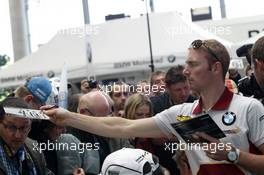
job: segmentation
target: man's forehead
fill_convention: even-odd
[[[88,84],[87,80],[86,82],[81,83],[81,85],[88,85]]]
[[[185,62],[186,64],[191,63],[200,62],[198,60],[192,57],[187,57],[186,61]]]
[[[86,100],[82,101],[79,105],[79,108],[90,108],[91,106],[91,102]]]
[[[190,63],[194,63],[201,62],[199,60],[191,59],[186,58],[188,59],[184,62],[187,64]]]
[[[187,56],[186,63],[191,62],[197,62],[204,61],[201,59],[205,57],[205,54],[202,52],[198,52],[195,50],[190,50]]]
[[[18,124],[22,123],[20,124],[25,124],[30,123],[31,120],[30,119],[18,117],[11,114],[6,114],[4,120],[3,121],[10,123]]]
[[[79,104],[79,107],[83,107],[82,108],[87,106],[88,105],[92,102],[94,102],[90,99],[92,99],[90,95],[88,94],[90,93],[84,95],[80,98],[79,102],[78,106]]]
[[[161,79],[165,78],[165,74],[161,74],[157,75],[153,75],[155,76],[152,78],[157,79]]]
[[[112,92],[114,93],[126,91],[128,90],[128,85],[124,84],[120,85],[114,85],[113,88],[114,91]]]
[[[87,83],[88,85],[88,80],[83,80],[82,79],[81,84]]]

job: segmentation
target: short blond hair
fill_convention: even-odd
[[[28,89],[24,86],[22,86],[18,87],[15,91],[15,97],[23,98],[27,96],[27,95],[31,95],[31,94]]]
[[[127,100],[124,107],[124,118],[131,119],[135,119],[135,113],[138,107],[145,105],[148,105],[150,108],[151,117],[153,113],[152,110],[152,105],[150,100],[146,95],[139,93],[138,93],[130,96]]]

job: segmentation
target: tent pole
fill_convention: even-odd
[[[148,5],[147,0],[145,1],[146,3],[146,17],[147,21],[148,37],[149,42],[150,56],[150,63],[149,67],[151,68],[151,72],[154,72],[155,68],[154,65],[153,56],[152,47],[151,36],[150,25],[149,20]]]

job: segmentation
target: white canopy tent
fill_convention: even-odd
[[[254,44],[259,38],[264,36],[264,32],[260,32],[260,33],[252,37],[233,44],[232,48],[234,55],[235,53],[235,51],[242,46],[248,44]],[[230,68],[242,69],[244,68],[242,59],[240,58],[236,59],[231,60],[230,65],[229,69]],[[244,60],[244,61],[247,65],[248,64],[245,58]],[[242,57],[244,58],[246,57]]]
[[[59,31],[56,36],[43,46],[36,52],[18,61],[6,69],[0,71],[0,88],[20,85],[25,82],[25,78],[38,75],[47,76],[53,74],[58,77],[65,62],[68,68],[68,79],[76,79],[89,76],[87,74],[98,76],[136,72],[143,70],[149,70],[150,58],[149,43],[147,30],[146,15],[136,19],[131,19],[127,18],[123,19],[110,21],[103,24],[63,30]],[[231,48],[232,44],[206,31],[194,24],[186,22],[176,12],[167,12],[169,13],[150,14],[150,21],[151,41],[155,68],[169,67],[178,64],[184,64],[186,56],[187,49],[192,41],[196,39],[206,39],[213,38],[218,40],[224,44],[227,48]],[[92,62],[88,64],[88,58],[90,54],[92,57]],[[86,46],[90,45],[91,49]]]
[[[234,45],[238,48],[246,44],[253,44],[260,38],[264,36],[264,31],[262,32],[261,32],[258,34],[252,37],[245,40],[239,42]]]

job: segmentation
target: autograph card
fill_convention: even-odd
[[[14,115],[18,117],[34,119],[47,120],[51,119],[40,110],[27,109],[23,108],[4,107],[5,112],[6,114],[10,114]]]

